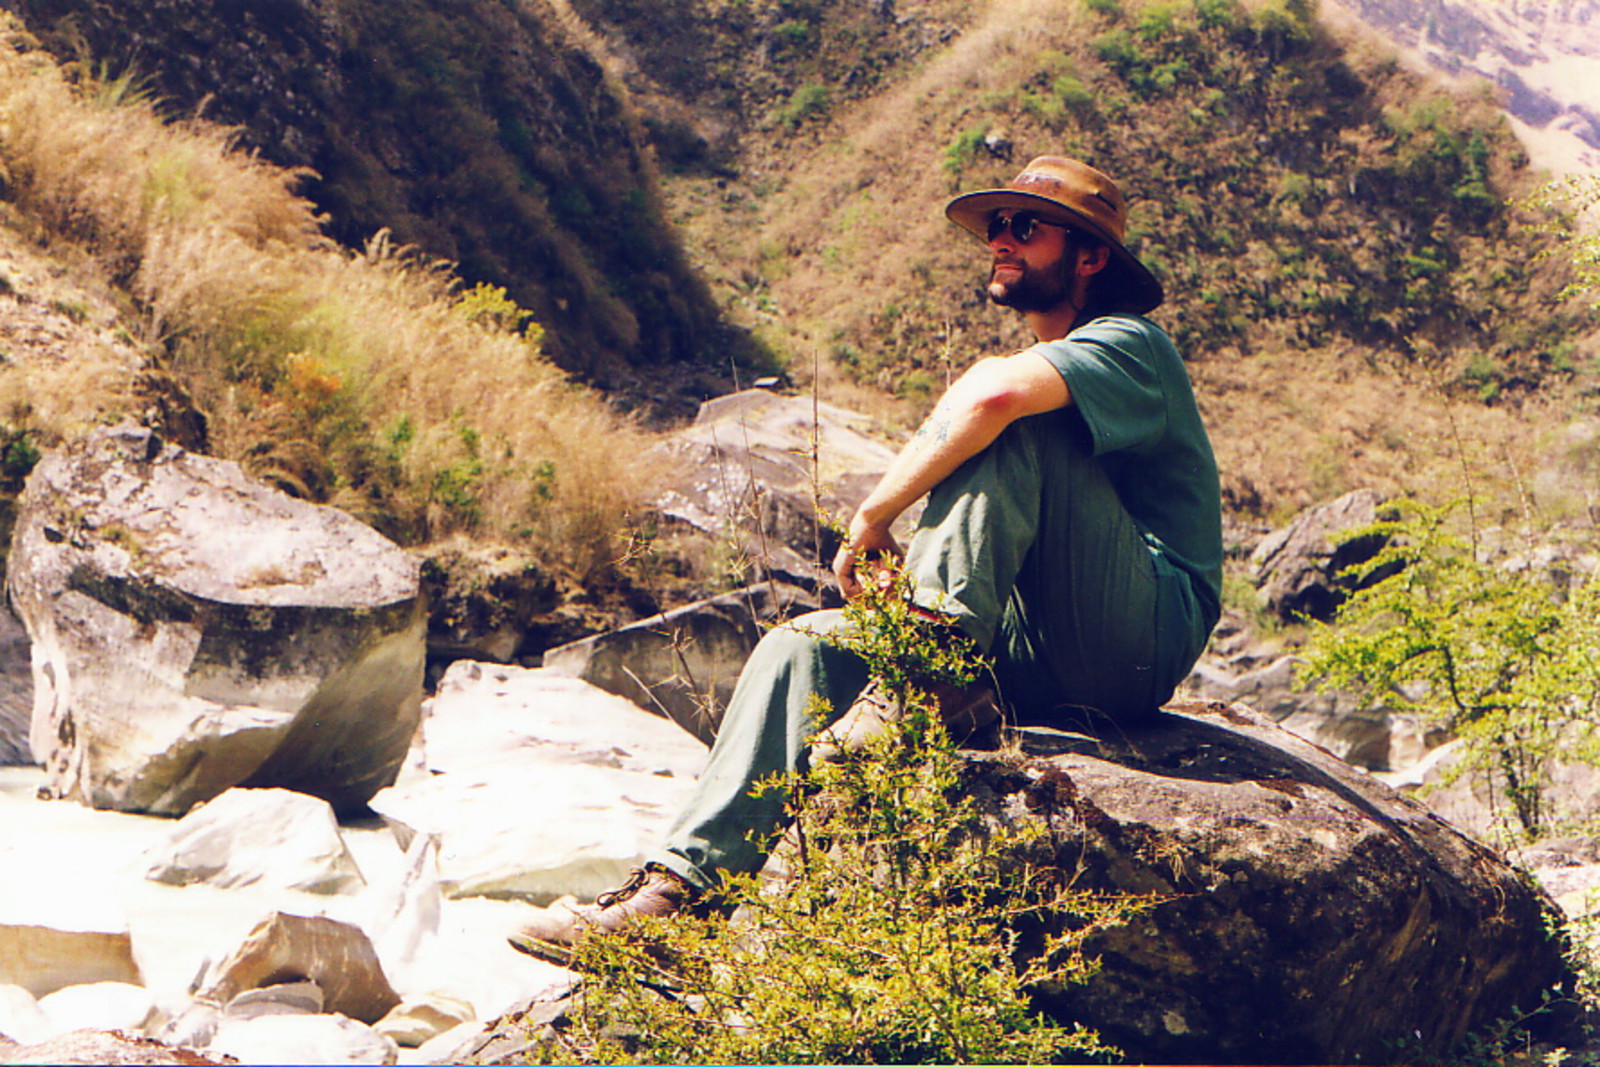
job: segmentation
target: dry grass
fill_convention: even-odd
[[[586,574],[610,562],[612,535],[636,497],[637,432],[592,393],[573,385],[539,353],[536,329],[525,336],[511,323],[473,316],[450,272],[377,238],[363,255],[341,251],[323,237],[313,207],[293,191],[301,176],[239,153],[228,132],[201,122],[167,123],[144,101],[97,98],[93,87],[73,86],[12,27],[12,46],[0,51],[0,157],[8,176],[8,195],[48,241],[80,247],[132,296],[143,341],[163,357],[210,417],[213,449],[304,495],[340,503],[407,541],[432,540],[464,529],[523,542],[546,560]]]

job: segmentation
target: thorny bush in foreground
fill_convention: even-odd
[[[1092,981],[1097,965],[1080,950],[1090,932],[1123,921],[1139,904],[1071,889],[1060,872],[1026,864],[1045,828],[995,825],[961,789],[964,764],[919,685],[972,679],[976,665],[965,650],[916,639],[899,588],[870,593],[847,611],[855,625],[841,641],[865,656],[882,684],[905,697],[908,714],[860,752],[817,766],[795,780],[767,782],[761,788],[787,790],[796,822],[779,849],[788,869],[781,877],[732,876],[722,892],[731,920],[682,917],[644,923],[624,937],[593,937],[581,944],[575,968],[586,974],[567,1019],[541,1048],[551,1062],[969,1063],[1080,1060],[1112,1054],[1092,1030],[1047,1019],[1030,1010],[1029,989]],[[1046,914],[1071,920],[1034,960],[1019,963],[1014,957],[1017,924]]]

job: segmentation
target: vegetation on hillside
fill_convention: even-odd
[[[682,378],[696,400],[738,364],[761,358],[744,334],[724,327],[662,211],[652,161],[622,95],[554,6],[517,0],[387,0],[339,4],[335,10],[296,4],[218,9],[163,0],[111,6],[82,0],[17,0],[12,5],[61,60],[88,71],[111,71],[139,79],[167,115],[195,115],[238,127],[242,143],[278,165],[307,168],[299,190],[327,216],[325,232],[347,248],[360,249],[381,229],[432,258],[451,260],[466,283],[499,285],[546,328],[546,353],[558,364],[635,404],[669,403]]]
[[[0,157],[12,219],[63,256],[71,254],[123,301],[125,329],[185,388],[208,418],[209,449],[307,498],[338,504],[407,544],[467,531],[523,543],[546,563],[582,577],[610,565],[614,535],[637,487],[634,431],[595,394],[575,386],[542,355],[540,328],[497,287],[463,288],[446,266],[394,245],[382,232],[359,253],[345,252],[324,235],[314,206],[292,190],[302,177],[233,150],[229,132],[201,121],[168,122],[124,81],[71,83],[12,21],[0,59]],[[41,421],[39,406],[3,412],[11,431],[48,445],[70,428]]]
[[[1580,581],[1564,594],[1534,568],[1508,569],[1502,560],[1490,560],[1480,544],[1459,533],[1462,508],[1409,501],[1397,505],[1396,516],[1351,534],[1382,538],[1384,549],[1356,569],[1358,589],[1340,609],[1335,624],[1315,628],[1305,672],[1322,687],[1352,694],[1369,706],[1416,714],[1462,741],[1460,757],[1445,775],[1447,784],[1465,775],[1482,779],[1510,808],[1505,823],[1514,836],[1538,838],[1579,813],[1552,811],[1546,796],[1557,760],[1600,763],[1600,581]],[[1362,581],[1389,572],[1381,581]]]

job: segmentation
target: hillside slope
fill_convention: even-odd
[[[1547,431],[1591,411],[1597,345],[1585,318],[1555,297],[1565,278],[1512,202],[1539,181],[1492,99],[1453,94],[1405,70],[1390,52],[1331,33],[1309,0],[574,0],[319,5],[308,0],[242,8],[216,0],[104,6],[83,0],[3,0],[54,32],[55,51],[148,73],[158,96],[228,119],[265,152],[324,171],[312,189],[346,242],[386,225],[435,254],[459,256],[468,275],[505,283],[547,328],[546,345],[564,365],[635,396],[672,387],[671,367],[696,367],[687,391],[706,391],[751,334],[802,382],[814,376],[833,397],[908,421],[968,362],[1026,343],[1019,323],[987,306],[979,285],[984,253],[942,220],[941,203],[957,190],[1002,183],[1035,153],[1077,153],[1121,178],[1134,204],[1133,246],[1161,273],[1172,299],[1157,314],[1191,359],[1236,512],[1261,522],[1358,484],[1435,491],[1516,482],[1545,460]]]
[[[545,326],[547,351],[564,367],[625,394],[643,369],[702,364],[724,374],[730,352],[748,358],[748,345],[725,329],[661,213],[654,174],[630,115],[603,70],[544,0],[390,0],[334,4],[308,0],[247,4],[219,0],[105,4],[81,0],[4,0],[59,58],[134,82],[173,114],[194,113],[240,129],[242,142],[276,164],[312,170],[304,192],[329,216],[328,233],[356,249],[382,228],[433,256],[456,262],[465,280],[502,285]],[[656,374],[652,387],[671,390],[673,384]]]

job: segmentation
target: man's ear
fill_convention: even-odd
[[[1078,261],[1078,276],[1083,277],[1090,277],[1102,271],[1109,263],[1110,252],[1109,247],[1103,245],[1080,250]]]

